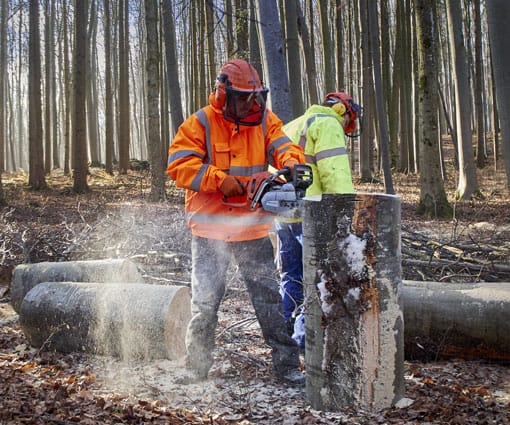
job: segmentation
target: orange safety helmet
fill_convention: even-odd
[[[343,92],[333,92],[327,94],[324,103],[324,105],[332,107],[335,111],[341,115],[344,115],[345,113],[349,113],[351,117],[351,121],[347,127],[343,130],[346,134],[350,134],[355,131],[356,125],[356,120],[359,116],[362,110],[361,106],[355,103],[351,97],[347,94]]]
[[[268,90],[260,79],[256,70],[251,64],[244,60],[240,59],[233,59],[226,63],[221,69],[216,81],[216,87],[215,96],[216,100],[222,107],[225,120],[235,123],[239,128],[239,125],[254,126],[259,125],[262,121],[266,107],[266,103]]]

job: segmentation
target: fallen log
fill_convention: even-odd
[[[62,352],[82,351],[97,354],[115,356],[124,359],[151,359],[160,358],[177,359],[185,354],[185,333],[191,316],[190,307],[190,292],[188,287],[180,286],[169,286],[133,283],[128,285],[124,283],[112,284],[77,282],[43,282],[36,286],[26,294],[20,308],[20,325],[31,345],[37,348],[54,350]]]
[[[11,303],[15,311],[19,314],[22,301],[26,294],[35,286],[42,282],[61,282],[65,281],[84,282],[119,283],[119,282],[132,283],[144,283],[143,279],[136,266],[133,262],[127,259],[104,259],[102,260],[72,261],[70,262],[44,262],[29,264],[20,264],[14,270],[12,278],[10,291]]]
[[[455,283],[405,281],[401,292],[404,304],[405,340],[405,355],[407,359],[433,360],[442,356],[456,356],[464,358],[481,358],[510,360],[510,282],[472,283]]]

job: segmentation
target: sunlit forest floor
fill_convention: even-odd
[[[167,201],[149,204],[150,181],[146,171],[131,171],[126,175],[109,175],[99,168],[91,168],[89,178],[90,192],[79,195],[72,193],[72,179],[56,169],[48,178],[48,190],[30,191],[25,173],[3,173],[2,179],[7,205],[0,208],[0,424],[136,423],[173,424],[374,424],[437,424],[510,423],[510,370],[507,363],[486,359],[447,358],[437,355],[435,361],[405,361],[406,404],[379,412],[346,411],[334,413],[313,411],[307,404],[304,390],[289,388],[277,383],[270,373],[270,354],[263,341],[241,281],[233,269],[228,290],[220,311],[215,362],[208,381],[204,385],[178,386],[173,381],[182,371],[182,363],[167,361],[136,363],[78,353],[68,354],[40,351],[30,347],[9,304],[9,284],[13,267],[24,262],[111,258],[133,258],[147,282],[157,284],[188,284],[190,271],[189,234],[184,222],[182,191],[167,183]],[[419,198],[418,176],[399,174],[393,176],[395,191],[402,201],[403,279],[467,282],[486,281],[510,281],[510,274],[504,271],[510,264],[510,219],[509,198],[501,165],[498,171],[487,168],[478,173],[481,196],[469,201],[452,202],[457,180],[453,172],[446,181],[447,194],[455,209],[454,219],[425,219],[414,214]],[[443,263],[436,267],[406,266],[406,259],[432,258]],[[381,182],[363,183],[355,181],[356,191],[385,193]],[[460,257],[473,267],[455,268]],[[458,259],[448,256],[454,249]],[[479,250],[466,249],[470,246],[483,247]]]

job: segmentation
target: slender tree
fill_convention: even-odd
[[[463,200],[469,199],[478,189],[470,123],[471,114],[470,103],[470,97],[465,95],[470,93],[463,33],[462,32],[462,16],[461,3],[457,0],[447,0],[448,10],[448,20],[450,40],[450,44],[452,55],[455,96],[456,124],[456,130],[458,142],[459,168],[459,178],[456,193],[456,198]]]
[[[269,75],[269,80],[271,88],[270,96],[272,109],[284,123],[292,120],[291,102],[289,90],[289,82],[283,47],[283,41],[281,28],[276,0],[256,0],[259,25],[261,26],[259,31],[262,35],[265,53],[264,60],[265,68]]]
[[[301,62],[300,57],[301,53],[299,43],[299,39],[297,25],[298,20],[297,9],[297,0],[285,0],[285,16],[286,38],[286,51],[288,70],[294,72],[297,70],[301,70]],[[304,113],[305,109],[302,93],[302,79],[298,78],[290,78],[289,75],[291,104],[293,117],[296,117]]]
[[[4,170],[4,155],[6,127],[6,120],[5,97],[7,58],[6,50],[7,44],[7,16],[9,9],[9,4],[8,0],[1,0],[0,5],[0,205],[5,205],[4,193],[2,183],[2,173]]]
[[[418,100],[419,104],[420,134],[419,140],[420,148],[419,152],[420,170],[420,201],[416,212],[425,216],[440,217],[451,216],[452,209],[447,200],[441,174],[441,164],[439,152],[438,111],[439,107],[437,93],[438,89],[437,70],[437,54],[433,53],[437,49],[436,28],[436,17],[434,0],[414,0],[417,26],[418,58],[418,73],[419,83]]]
[[[74,96],[72,120],[72,148],[73,176],[73,188],[76,193],[86,193],[89,189],[87,181],[88,169],[87,140],[86,120],[87,54],[87,0],[80,0],[75,3],[74,14],[74,37],[73,60],[73,90]]]
[[[484,79],[482,61],[482,45],[481,4],[480,0],[474,0],[473,5],[474,10],[475,32],[475,88],[474,95],[476,118],[477,149],[476,154],[477,165],[480,169],[484,167],[487,159],[485,132],[485,113],[483,105],[484,92],[483,83]]]
[[[40,46],[39,23],[39,0],[30,0],[29,5],[29,181],[29,185],[36,190],[43,189],[47,187],[45,179],[44,160],[42,114],[41,93],[41,67]]]
[[[322,57],[324,69],[324,83],[326,92],[332,92],[336,90],[335,65],[335,51],[330,28],[329,18],[330,14],[329,9],[330,0],[318,0],[320,29],[322,40]]]
[[[111,22],[111,17],[110,0],[104,0],[103,6],[104,10],[104,30],[105,62],[105,146],[105,166],[106,172],[112,175],[113,173],[114,138],[113,105],[112,73],[111,46],[111,31],[112,27]]]
[[[126,174],[129,167],[130,129],[130,110],[129,79],[129,29],[128,0],[118,0],[118,20],[119,34],[118,39],[119,51],[118,67],[119,87],[118,102],[119,106],[118,125],[119,171],[119,173]]]
[[[151,169],[151,191],[150,198],[152,202],[165,200],[165,178],[161,153],[161,126],[159,110],[159,98],[160,94],[159,81],[159,61],[160,55],[158,37],[158,0],[145,0],[145,28],[147,53],[146,62],[146,80],[147,89],[146,94],[147,112],[148,146]]]
[[[172,0],[163,0],[163,21],[165,44],[166,73],[168,84],[169,99],[171,99],[170,106],[170,111],[173,135],[177,132],[178,127],[183,123],[183,114],[181,100],[181,89],[178,76],[179,74],[176,51],[175,32],[175,26],[173,13]]]
[[[305,68],[308,79],[307,84],[309,100],[308,99],[308,104],[316,104],[320,102],[317,85],[317,70],[315,62],[315,53],[311,44],[310,35],[307,23],[300,5],[299,3],[296,4],[298,17],[298,29],[304,54]]]
[[[508,20],[510,13],[510,2],[503,0],[491,0],[486,3],[492,60],[498,110],[498,115],[500,119],[502,140],[503,156],[507,180],[507,189],[510,193],[510,58],[508,54],[510,50],[510,26]],[[497,128],[493,129],[496,133]]]
[[[390,157],[387,119],[382,82],[381,58],[378,34],[379,33],[377,3],[372,1],[368,1],[369,34],[371,39],[370,43],[374,78],[375,98],[376,104],[377,122],[379,126],[379,131],[382,165],[384,177],[384,181],[386,193],[391,194],[395,194],[392,181]]]
[[[69,41],[68,18],[68,8],[67,1],[62,1],[63,43],[63,62],[64,84],[64,104],[65,102],[64,120],[64,175],[70,175],[70,146],[72,95],[71,90],[69,54]]]

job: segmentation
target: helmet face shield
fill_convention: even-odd
[[[266,106],[268,89],[264,87],[262,89],[251,91],[242,91],[227,87],[226,92],[226,99],[225,106],[223,111],[225,120],[237,124],[235,125],[256,126],[262,123]]]

